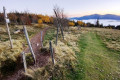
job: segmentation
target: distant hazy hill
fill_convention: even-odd
[[[109,19],[116,20],[120,20],[120,16],[111,14],[102,15],[96,14],[92,14],[94,15],[89,15],[81,17],[74,17],[69,19],[74,20],[82,20],[95,19]]]

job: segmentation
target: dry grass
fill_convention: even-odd
[[[83,28],[83,30],[87,32],[91,31],[95,31],[97,34],[98,35],[100,36],[108,48],[120,51],[120,30],[113,29],[99,28]]]
[[[0,68],[1,67],[4,65],[1,65],[1,62],[3,62],[7,60],[11,60],[16,61],[17,57],[21,55],[20,54],[23,50],[23,43],[26,47],[27,45],[27,43],[23,32],[16,34],[14,34],[15,30],[18,30],[23,29],[23,26],[18,25],[20,26],[10,26],[10,30],[13,43],[13,49],[10,48],[10,44],[8,36],[6,29],[6,27],[2,25],[0,25]],[[41,30],[40,28],[36,28],[31,26],[26,26],[28,31],[28,32],[30,38],[35,34]]]
[[[79,51],[78,44],[77,45],[78,38],[80,35],[81,34],[77,34],[75,33],[78,33],[78,32],[77,28],[73,27],[75,28],[70,28],[69,34],[68,32],[64,32],[65,39],[63,41],[61,37],[58,41],[58,45],[56,47],[55,43],[55,39],[52,40],[53,46],[55,50],[55,55],[54,53],[55,57],[54,59],[55,61],[55,65],[53,66],[51,61],[51,57],[49,60],[50,61],[48,65],[44,67],[32,70],[30,69],[28,69],[28,74],[26,74],[36,80],[46,80],[48,79],[53,75],[56,80],[56,78],[57,76],[57,79],[64,80],[68,80],[66,76],[67,73],[68,75],[67,70],[68,69],[75,69],[76,59],[75,51]],[[49,44],[46,44],[46,47],[49,47]],[[76,34],[75,36],[74,34]]]
[[[91,79],[93,79],[97,77],[94,75],[98,75],[99,79],[98,78],[95,80],[98,80],[106,76],[103,74],[105,73],[101,74],[101,71],[103,69],[108,73],[110,73],[110,67],[112,66],[112,67],[113,74],[117,66],[115,65],[118,63],[114,63],[114,65],[115,66],[110,65],[112,57],[113,58],[118,54],[113,54],[113,56],[109,57],[111,55],[107,55],[107,59],[106,57],[103,46],[102,46],[99,48],[98,48],[101,43],[94,43],[96,42],[94,41],[99,42],[99,38],[98,40],[95,35],[96,34],[96,32],[101,36],[104,40],[105,41],[108,33],[110,37],[107,38],[111,39],[111,37],[115,39],[117,44],[119,41],[119,31],[115,32],[117,31],[112,30],[97,28],[82,28],[81,31],[77,31],[79,30],[75,27],[71,27],[69,31],[70,32],[64,32],[65,39],[63,41],[62,38],[59,38],[57,47],[55,44],[55,39],[52,40],[53,46],[55,49],[55,64],[53,67],[51,57],[49,60],[49,64],[46,66],[41,68],[33,69],[28,69],[28,76],[35,80],[45,80],[49,79],[53,76],[55,80],[72,80],[76,78],[77,77],[71,78],[72,74],[71,76],[70,74],[69,79],[66,75],[70,73],[67,72],[72,71],[73,71],[72,75],[73,74],[76,76],[76,74],[77,73],[74,74],[74,72],[75,68],[76,70],[77,57],[79,57],[78,60],[80,60],[78,64],[83,64],[79,66],[78,71],[78,72],[81,72],[82,69],[84,73],[84,70],[82,65],[85,65],[83,61],[82,63],[83,59],[87,65],[86,67],[90,73],[91,74],[92,72],[93,76],[92,78],[89,78],[90,75],[86,75],[86,80]],[[89,35],[88,36],[88,39],[86,39],[89,43],[90,44],[87,48],[89,49],[86,52],[86,57],[84,58],[81,57],[83,56],[77,56],[79,55],[83,55],[78,52],[80,52],[84,53],[78,48],[85,48],[85,44],[84,44],[81,46],[77,43],[79,39],[79,38],[82,33],[85,33]],[[95,69],[90,69],[94,63],[95,65],[96,63],[97,67],[100,67],[101,69],[100,71],[96,71],[96,66]],[[90,54],[91,55],[90,57],[88,53],[93,53],[93,51],[96,52],[95,55]],[[84,77],[81,73],[80,74],[82,75],[77,75],[77,76]],[[46,44],[47,49],[49,46],[49,44]],[[89,32],[95,32],[95,33],[95,34],[93,33],[89,34]],[[104,68],[101,68],[101,66],[105,66]],[[100,53],[102,54],[96,54],[97,53],[101,52]],[[117,36],[113,36],[116,34],[117,34]],[[91,46],[93,45],[93,42],[95,46]],[[95,47],[94,48],[91,49],[91,47]],[[78,53],[76,57],[76,52]],[[91,34],[92,40],[90,37]],[[95,59],[94,55],[95,56],[97,57]],[[99,57],[102,57],[100,60]],[[92,61],[92,60],[96,60],[97,61]],[[86,38],[87,36],[83,36]],[[83,42],[86,40],[82,40]],[[111,78],[112,77],[108,78],[111,79]],[[118,77],[117,74],[116,76]],[[97,48],[96,46],[97,44]],[[91,40],[93,41],[90,41]],[[95,48],[95,51],[94,49]],[[110,61],[107,61],[108,60]],[[90,63],[91,62],[93,63]],[[103,64],[105,65],[102,65]]]
[[[95,28],[97,29],[93,29],[97,32],[97,34],[101,36],[101,37],[104,41],[104,42],[107,46],[107,47],[112,49],[119,50],[120,52],[120,30],[107,29]]]
[[[13,45],[14,45],[12,50],[9,45],[9,41],[4,42],[0,43],[0,65],[2,61],[3,62],[9,59],[14,60],[12,61],[16,61],[16,58],[19,56],[23,49],[22,42],[24,41],[20,40],[11,40],[13,41]],[[0,67],[2,66],[1,64]]]
[[[54,53],[55,59],[54,57],[55,63],[55,64],[53,67],[51,58],[49,59],[49,63],[45,67],[34,69],[28,69],[28,73],[26,75],[30,77],[35,80],[45,80],[50,79],[53,75],[54,79],[65,80],[71,80],[65,75],[69,74],[67,70],[74,70],[76,68],[76,64],[77,62],[76,57],[77,57],[75,53],[78,52],[80,52],[78,41],[80,36],[82,33],[86,33],[92,31],[96,32],[97,34],[101,36],[104,41],[104,42],[107,46],[108,47],[113,49],[120,50],[120,31],[116,30],[107,29],[95,28],[82,28],[80,32],[77,27],[71,27],[70,28],[69,32],[64,32],[65,39],[63,40],[62,41],[62,37],[58,39],[58,44],[56,47],[55,42],[55,38],[52,40],[53,46],[55,50],[55,55]],[[14,47],[13,49],[10,49],[9,45],[9,41],[7,39],[8,37],[6,33],[5,27],[0,27],[1,33],[0,31],[1,36],[0,34],[0,61],[4,61],[10,58],[11,59],[15,61],[17,56],[20,55],[20,54],[22,51],[23,50],[22,45],[25,41],[25,38],[22,37],[25,37],[20,34],[16,34],[18,35],[16,36],[17,35],[12,34],[13,39]],[[27,26],[28,31],[30,34],[30,36],[33,36],[35,33],[40,31],[40,29],[38,28],[33,27],[29,26],[28,28]],[[15,29],[22,29],[22,26],[17,26],[19,27],[13,27],[12,31],[11,32],[13,33]],[[46,42],[46,47],[49,48],[48,40],[47,44]],[[91,49],[87,52],[88,53],[89,53]],[[2,39],[5,38],[6,40]],[[1,68],[1,63],[0,66]],[[88,59],[87,57],[86,59]],[[18,36],[19,35],[19,38]],[[89,63],[89,60],[88,61]]]

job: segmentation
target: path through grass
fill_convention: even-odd
[[[80,53],[76,53],[78,58],[78,63],[77,68],[78,68],[76,80],[120,80],[120,52],[114,51],[107,48],[106,47],[103,43],[99,36],[94,32],[91,32],[90,30],[90,32],[83,34],[80,39],[78,43],[79,43],[79,47],[81,51]]]

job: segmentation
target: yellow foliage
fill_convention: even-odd
[[[49,22],[53,23],[53,17],[50,17],[46,15],[45,16],[43,15],[38,15],[38,18],[42,20],[42,21],[46,23],[51,23]]]
[[[38,18],[40,18],[44,17],[44,16],[40,14],[39,13]]]
[[[53,17],[50,17],[50,22],[53,23]]]
[[[69,26],[74,26],[76,24],[73,22],[69,22]]]
[[[82,26],[83,25],[85,24],[81,21],[77,21],[78,25]]]
[[[43,22],[48,23],[50,22],[50,20],[49,16],[45,16],[43,17],[42,18]]]
[[[44,23],[43,22],[42,19],[39,19],[38,22],[40,24]]]

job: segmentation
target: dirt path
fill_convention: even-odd
[[[47,52],[43,52],[45,53],[43,54],[40,53],[41,41],[40,42],[41,36],[41,31],[38,33],[33,37],[32,37],[30,41],[34,52],[36,57],[36,64],[34,64],[34,65],[29,67],[29,68],[32,67],[41,67],[46,65],[48,61],[48,59],[50,56],[51,55]],[[19,62],[16,62],[21,64],[17,64],[17,66],[14,73],[9,75],[10,76],[6,76],[1,79],[4,80],[25,80],[24,73],[23,63],[21,61],[21,56],[20,59],[19,57],[17,61]],[[42,35],[43,39],[46,32],[49,28],[45,28],[44,30],[43,28],[43,37]],[[23,51],[26,53],[29,53],[30,52],[29,48],[27,48]]]
[[[51,55],[45,55],[48,54],[44,52],[44,54],[41,54],[40,51],[40,47],[42,46],[41,41],[41,31],[33,37],[30,42],[31,42],[32,47],[36,57],[36,62],[35,67],[41,67],[47,63],[48,57]],[[42,35],[43,39],[46,32],[49,28],[45,28],[43,31],[43,37]],[[29,48],[26,48],[24,52],[27,53],[31,52],[30,51]]]

